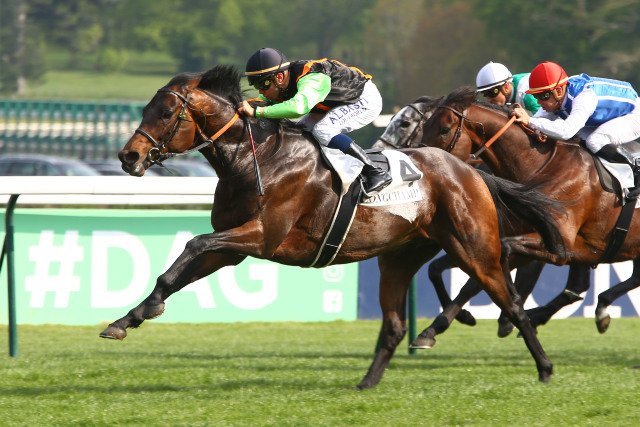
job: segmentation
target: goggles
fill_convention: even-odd
[[[496,86],[481,92],[484,97],[487,98],[491,99],[497,97],[500,92],[500,86]]]
[[[533,94],[533,95],[537,100],[542,101],[546,101],[551,97],[552,91],[544,91],[544,92]]]
[[[259,90],[257,91],[262,91],[266,90],[270,87],[272,82],[270,77],[266,79],[261,81],[253,85],[255,89]]]

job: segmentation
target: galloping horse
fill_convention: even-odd
[[[383,133],[373,145],[373,149],[398,149],[418,146],[421,142],[425,125],[444,97],[440,98],[423,96],[399,110],[391,119]],[[443,308],[453,303],[460,310],[455,317],[459,322],[471,326],[476,325],[476,318],[468,311],[461,307],[482,289],[470,279],[473,284],[464,287],[453,302],[446,290],[442,275],[445,270],[455,267],[450,257],[446,254],[431,261],[428,270],[428,274],[440,303]],[[526,311],[534,327],[547,322],[560,308],[573,302],[579,297],[578,295],[589,287],[588,269],[585,275],[581,268],[572,267],[564,292],[549,304],[543,307]],[[517,268],[515,283],[518,294],[525,300],[531,292],[541,273],[545,263],[541,261],[527,259],[520,257],[510,262],[510,267]],[[498,337],[506,337],[514,327],[502,313],[499,319]],[[423,342],[423,347],[429,347],[435,344],[435,339]],[[477,158],[475,163],[484,170],[486,166]],[[448,323],[443,330],[435,330],[436,334],[443,332],[448,327]],[[474,161],[467,159],[467,163],[474,164]],[[512,221],[518,221],[515,217]]]
[[[556,218],[562,225],[561,230],[573,271],[578,277],[588,277],[588,267],[603,262],[603,254],[608,244],[621,209],[621,201],[616,194],[605,191],[601,185],[592,155],[576,143],[549,139],[545,142],[539,142],[517,125],[511,125],[489,148],[485,145],[488,137],[496,134],[509,120],[509,109],[475,101],[475,93],[472,88],[465,87],[452,92],[437,108],[426,124],[420,145],[442,148],[463,159],[469,158],[474,150],[484,150],[480,157],[496,175],[534,187],[564,204],[566,214]],[[606,331],[610,323],[610,317],[606,310],[614,300],[640,285],[640,217],[635,214],[623,245],[615,256],[605,262],[633,261],[634,268],[631,277],[599,295],[596,310],[596,324],[601,334]],[[516,252],[534,257],[547,262],[559,262],[555,256],[546,255],[534,237],[524,237],[511,240]],[[536,310],[539,315],[544,307]]]
[[[123,317],[110,324],[99,336],[121,340],[126,337],[126,329],[163,314],[166,298],[187,285],[226,266],[236,265],[249,256],[296,266],[311,266],[330,225],[341,191],[341,182],[326,166],[316,143],[302,131],[263,119],[238,120],[235,106],[241,101],[240,73],[233,67],[220,65],[204,73],[181,73],[159,90],[144,109],[140,126],[119,153],[123,169],[133,176],[142,176],[148,167],[174,154],[198,148],[219,175],[211,219],[215,232],[197,236],[187,243],[184,251],[166,272],[159,276],[151,294]],[[529,211],[546,231],[549,246],[561,251],[553,223],[544,218],[543,212],[557,209],[554,202],[538,193],[527,192],[521,186],[489,176],[484,177],[463,162],[439,149],[423,148],[404,151],[424,174],[417,183],[423,200],[404,206],[410,215],[401,216],[381,207],[359,206],[350,229],[333,263],[348,263],[378,256],[380,271],[380,302],[383,316],[379,347],[367,373],[358,385],[359,389],[370,388],[378,383],[406,329],[405,301],[410,279],[422,264],[444,248],[468,275],[475,278],[520,330],[536,364],[540,381],[548,381],[552,373],[552,365],[541,346],[517,298],[511,298],[509,274],[502,266],[498,211],[489,190],[508,198],[510,208],[519,205],[525,215]],[[263,178],[263,196],[256,191],[258,164]]]

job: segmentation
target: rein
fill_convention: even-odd
[[[470,154],[470,160],[477,160],[481,154],[503,135],[511,125],[515,122],[516,116],[512,116],[490,139],[485,141],[475,153]],[[466,115],[466,110],[462,112],[462,113],[451,107],[445,105],[437,107],[438,108],[446,109],[452,112],[460,118],[460,123],[452,140],[446,150],[446,151],[451,152],[460,136],[464,120],[470,121],[469,120]],[[536,132],[524,125],[522,125],[523,130],[527,133]],[[484,138],[484,128],[480,122],[482,129],[482,135]],[[541,140],[538,136],[538,139],[542,142],[547,139]]]
[[[207,137],[196,120],[193,121],[197,131],[203,141],[202,143],[181,153],[162,153],[168,143],[170,143],[177,133],[180,127],[182,121],[192,121],[187,118],[186,111],[191,109],[189,102],[190,94],[185,96],[178,92],[168,89],[159,89],[157,93],[167,93],[172,94],[182,100],[182,104],[180,111],[172,128],[167,137],[162,137],[159,141],[142,128],[138,128],[133,132],[143,135],[153,146],[147,154],[147,158],[151,164],[157,164],[161,166],[163,161],[169,158],[184,155],[201,149],[212,144],[228,130],[239,118],[237,111],[234,115],[225,125],[210,137]],[[206,126],[206,115],[204,115],[205,119],[205,128]]]

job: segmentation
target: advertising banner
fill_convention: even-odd
[[[561,309],[553,318],[580,317],[593,318],[599,294],[620,282],[629,278],[633,270],[633,261],[611,264],[601,264],[591,272],[589,290],[582,295],[583,299]],[[380,318],[381,314],[378,301],[378,287],[379,273],[375,260],[367,260],[359,264],[359,297],[358,318]],[[525,302],[525,310],[546,304],[563,291],[568,278],[569,266],[546,265],[531,295]],[[440,313],[441,308],[428,274],[428,263],[415,275],[416,291],[416,312],[419,317],[434,317]],[[640,312],[640,287],[622,296],[613,302],[607,310],[611,317],[639,316]],[[483,291],[464,306],[478,319],[496,319],[500,313],[498,308]],[[446,270],[443,277],[446,288],[452,297],[456,296],[469,277],[459,269]],[[512,270],[512,276],[514,279],[516,270]],[[437,256],[444,255],[443,251]]]
[[[17,209],[14,215],[15,237],[16,312],[18,324],[94,324],[119,318],[145,298],[155,286],[156,278],[172,264],[193,236],[211,232],[210,211],[173,210],[91,209]],[[357,264],[311,269],[285,266],[249,257],[237,266],[227,267],[182,289],[167,300],[166,312],[155,321],[164,322],[306,321],[355,320],[357,313]],[[0,291],[0,323],[7,324],[7,294]],[[7,282],[5,262],[0,279],[4,290]]]

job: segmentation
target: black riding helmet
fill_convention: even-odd
[[[277,50],[272,48],[261,48],[252,55],[248,60],[246,65],[245,74],[250,85],[254,86],[272,75],[284,70],[288,69],[290,64],[284,54]]]

